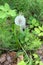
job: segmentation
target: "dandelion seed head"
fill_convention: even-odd
[[[18,15],[15,19],[15,21],[14,21],[16,25],[20,26],[21,29],[24,29],[26,26],[26,18],[22,15]]]

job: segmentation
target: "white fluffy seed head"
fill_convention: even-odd
[[[20,29],[24,29],[26,26],[26,20],[24,16],[22,15],[18,15],[15,19],[15,21],[14,21],[16,25],[20,26]]]

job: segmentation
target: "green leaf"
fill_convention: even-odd
[[[5,19],[3,18],[7,17],[7,14],[5,12],[1,11],[0,12],[0,18]]]
[[[3,7],[1,4],[0,9],[0,10],[5,11],[4,5]]]
[[[39,65],[43,65],[43,61],[42,63],[41,60]]]
[[[38,55],[37,54],[33,54],[34,58],[38,58]]]
[[[6,2],[4,6],[5,10],[5,11],[9,11],[10,9],[9,5],[8,5]]]
[[[33,65],[33,61],[32,58],[30,58],[29,65]]]
[[[39,25],[39,28],[42,32],[43,30],[43,25],[41,28]]]
[[[35,29],[36,34],[39,34],[40,33],[40,29],[36,28]]]
[[[39,64],[40,61],[36,61],[35,63],[36,65]]]
[[[30,24],[30,28],[33,28],[35,26],[31,25]]]
[[[33,19],[32,22],[32,24],[35,24],[36,23],[36,19]]]
[[[22,61],[17,64],[19,65],[25,65],[27,64],[23,61]]]
[[[16,11],[14,10],[9,10],[8,14],[11,16],[16,16]]]
[[[43,36],[43,32],[42,32],[37,35],[39,36]]]

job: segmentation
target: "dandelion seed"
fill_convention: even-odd
[[[21,30],[25,29],[26,25],[26,20],[24,16],[22,15],[18,15],[15,19],[15,21],[14,21],[16,25],[20,26],[20,29],[23,29]]]

